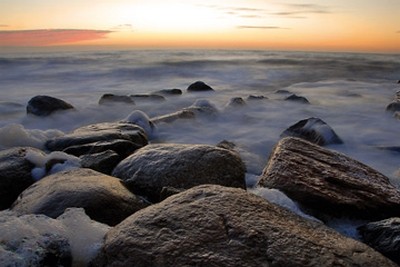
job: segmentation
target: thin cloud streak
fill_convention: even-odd
[[[108,34],[112,33],[114,31],[102,30],[91,30],[69,29],[37,29],[33,30],[20,30],[0,31],[0,46],[45,46],[59,44],[70,43],[74,43],[84,41],[89,41],[101,39],[106,38]]]
[[[121,24],[116,26],[110,29],[113,31],[134,31],[133,25],[131,24]]]
[[[5,28],[10,26],[5,24],[0,24],[0,28]]]
[[[290,28],[279,27],[277,26],[259,26],[245,25],[241,25],[236,27],[239,29],[255,29],[272,30],[277,30],[282,29],[286,30]]]

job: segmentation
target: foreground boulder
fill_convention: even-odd
[[[196,81],[198,82],[192,83],[192,84],[188,86],[187,91],[190,92],[197,92],[210,91],[214,91],[214,89],[210,87],[210,86],[205,83],[201,81]]]
[[[18,147],[0,151],[0,210],[6,209],[10,207],[12,203],[16,200],[19,194],[35,182],[32,177],[31,172],[35,165],[26,159],[26,155],[29,153],[36,153],[44,155],[44,152],[34,148],[24,147]]]
[[[111,175],[121,178],[130,189],[137,194],[147,196],[153,201],[158,201],[160,193],[163,187],[173,187],[178,189],[182,188],[187,189],[200,184],[217,184],[227,186],[245,188],[245,168],[243,163],[239,156],[234,152],[218,147],[207,145],[164,144],[163,144],[152,144],[138,150],[133,154],[119,163]]]
[[[75,108],[70,104],[60,99],[48,96],[43,95],[39,95],[32,98],[28,103],[27,108],[27,112],[28,114],[32,114],[38,116],[47,116],[57,111],[67,110]]]
[[[88,216],[94,220],[111,225],[117,224],[130,215],[148,205],[144,200],[136,196],[123,186],[119,179],[88,169],[75,169],[70,171],[60,172],[46,177],[36,183],[24,191],[13,205],[11,209],[19,214],[43,214],[55,218],[62,214],[66,208],[73,207],[77,207],[84,208]]]
[[[104,246],[92,266],[250,266],[388,266],[397,266],[369,247],[357,241],[343,236],[319,223],[306,220],[294,214],[244,190],[213,185],[202,185],[173,196],[160,203],[136,213],[112,229],[106,234]]]
[[[116,122],[112,123],[101,123],[85,126],[77,129],[70,134],[49,140],[45,145],[48,150],[53,151],[61,151],[70,148],[68,152],[78,155],[86,154],[87,153],[78,151],[86,151],[92,147],[93,143],[100,142],[105,142],[101,145],[105,148],[100,150],[99,146],[93,148],[95,152],[93,153],[98,153],[109,149],[114,150],[117,154],[120,150],[121,140],[126,140],[132,143],[131,145],[125,145],[127,150],[134,150],[147,144],[147,136],[142,128],[134,124],[127,122]],[[120,155],[124,156],[123,148]]]
[[[308,209],[316,216],[323,219],[324,214],[356,218],[379,219],[400,215],[400,192],[390,183],[388,178],[375,170],[357,161],[337,152],[331,151],[301,139],[288,137],[281,140],[274,149],[259,181],[258,186],[279,189],[292,199],[300,203],[303,207]]]
[[[376,222],[372,222],[358,228],[364,242],[373,248],[394,261],[400,265],[400,218],[392,218],[381,221]]]
[[[314,117],[302,120],[291,126],[282,133],[280,137],[292,136],[301,138],[311,142],[322,146],[326,145],[335,144],[342,144],[343,142],[331,127],[322,120],[318,118],[312,118]]]

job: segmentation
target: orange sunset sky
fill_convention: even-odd
[[[221,0],[217,1],[203,0],[83,0],[0,0],[0,50],[6,47],[93,46],[131,48],[207,48],[254,49],[309,50],[376,52],[400,53],[400,0],[337,0],[333,1],[321,0],[276,0],[272,1],[262,0]]]

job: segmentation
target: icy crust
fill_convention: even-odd
[[[28,215],[18,216],[9,211],[0,212],[0,266],[42,266],[46,265],[46,255],[48,258],[49,253],[54,253],[53,257],[60,257],[59,262],[68,264],[72,257],[72,266],[87,266],[90,261],[97,253],[102,244],[104,235],[110,228],[109,226],[93,221],[86,215],[83,209],[79,208],[70,208],[65,211],[65,213],[56,219],[52,219],[43,215]]]

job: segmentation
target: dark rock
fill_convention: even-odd
[[[130,97],[136,101],[155,101],[159,102],[160,101],[164,101],[166,100],[164,96],[159,95],[155,94],[137,94],[133,95],[130,95]]]
[[[241,107],[246,105],[246,103],[243,98],[239,97],[234,97],[233,99],[232,97],[227,105],[227,107],[234,108]]]
[[[55,138],[50,140],[46,143],[46,147],[51,151],[62,151],[67,148],[73,146],[90,144],[95,142],[104,141],[112,142],[114,140],[127,140],[133,143],[138,146],[143,146],[147,144],[147,137],[143,129],[134,124],[126,122],[117,122],[115,123],[102,123],[94,124],[86,126],[76,129],[73,133],[60,137]]]
[[[259,100],[265,100],[269,98],[261,95],[249,95],[247,98],[248,101]]]
[[[70,104],[60,99],[48,96],[40,95],[32,98],[28,103],[27,108],[27,112],[28,114],[32,114],[38,116],[47,116],[53,113],[53,112],[65,110],[74,109],[74,107]]]
[[[10,207],[12,203],[16,200],[19,194],[35,182],[31,175],[31,171],[35,166],[25,158],[28,153],[36,153],[43,154],[45,153],[35,148],[23,147],[25,148],[19,147],[0,151],[0,210],[6,209]]]
[[[156,91],[155,94],[159,94],[162,95],[167,96],[182,95],[182,90],[180,89],[161,89],[163,90]]]
[[[179,189],[172,187],[166,186],[168,187],[163,187],[161,190],[159,199],[160,201],[160,202],[171,196],[182,192],[186,190],[184,189]]]
[[[358,228],[359,232],[361,235],[364,242],[370,246],[395,262],[400,264],[400,218],[391,218],[382,221],[374,222],[369,223]]]
[[[277,90],[276,89],[275,94],[293,94],[293,93],[287,90],[281,89]]]
[[[119,163],[111,175],[121,178],[130,189],[137,194],[145,196],[155,202],[159,200],[158,198],[163,187],[171,186],[170,187],[187,189],[200,184],[218,184],[226,186],[245,188],[245,167],[238,154],[231,151],[213,146],[205,145],[163,144],[152,144],[138,150],[133,154]]]
[[[386,108],[386,112],[392,113],[399,112],[400,110],[400,102],[393,102],[389,104]]]
[[[0,266],[72,266],[72,257],[70,244],[67,237],[59,233],[58,229],[60,225],[57,221],[44,216],[30,215],[19,217],[10,212],[6,213],[0,213]],[[35,228],[39,226],[41,228]]]
[[[212,117],[216,117],[219,113],[218,109],[216,108],[214,104],[213,104],[209,101],[205,99],[198,99],[192,105],[188,107],[183,109],[184,110],[192,111],[194,112],[196,116],[205,116],[208,118]]]
[[[102,152],[93,154],[87,154],[80,157],[81,159],[81,166],[84,168],[88,168],[105,174],[110,175],[112,171],[121,160],[121,158],[118,154],[111,150],[107,150]]]
[[[48,176],[37,182],[23,192],[21,194],[13,205],[11,209],[19,214],[44,214],[52,218],[55,218],[62,214],[66,208],[73,207],[79,207],[84,208],[89,217],[99,222],[105,223],[109,225],[116,225],[130,215],[148,205],[144,200],[136,196],[123,186],[119,179],[88,169],[75,169],[73,170],[61,172]]]
[[[318,118],[307,118],[309,119],[302,120],[291,126],[282,133],[280,137],[292,136],[301,138],[311,142],[322,146],[326,145],[335,144],[343,144],[343,142],[331,127],[322,120]]]
[[[235,143],[230,141],[224,140],[220,142],[215,146],[230,150],[235,151],[236,145]]]
[[[310,104],[310,103],[307,98],[306,98],[302,96],[298,96],[295,94],[293,94],[285,98],[286,101],[293,101],[298,103],[309,104]]]
[[[201,81],[198,81],[190,85],[189,86],[187,89],[188,92],[196,92],[209,91],[213,91],[215,90],[208,85]]]
[[[116,139],[108,141],[100,141],[86,144],[71,146],[63,150],[66,153],[76,156],[81,156],[87,154],[95,154],[103,152],[109,150],[116,152],[122,159],[128,156],[138,149],[144,146],[143,144],[139,144],[123,139]]]
[[[171,123],[179,119],[194,119],[196,116],[195,112],[191,110],[182,110],[173,113],[155,117],[150,120],[155,124],[162,123]]]
[[[99,100],[99,105],[104,105],[111,104],[122,103],[134,105],[135,104],[134,100],[130,97],[126,95],[120,95],[108,94],[104,94]]]
[[[274,149],[258,183],[258,186],[278,189],[300,204],[315,216],[323,220],[325,215],[340,217],[341,216],[357,219],[369,219],[376,220],[400,215],[400,193],[397,188],[391,185],[388,178],[375,170],[357,161],[337,152],[331,151],[301,139],[288,137],[281,140]]]
[[[343,236],[319,223],[306,220],[294,214],[244,190],[213,185],[204,185],[193,188],[171,197],[158,204],[138,212],[110,230],[106,235],[104,245],[96,259],[92,262],[92,266],[194,266],[351,266],[396,266],[395,264],[364,244]]]

